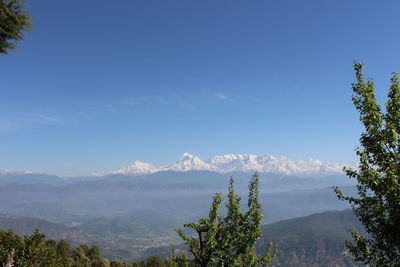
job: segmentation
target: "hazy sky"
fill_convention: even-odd
[[[216,154],[235,153],[269,154],[294,158],[316,158],[326,161],[355,162],[354,152],[361,129],[357,115],[351,103],[352,61],[356,59],[366,64],[366,75],[376,80],[379,97],[384,101],[391,72],[400,72],[400,23],[398,15],[400,1],[256,0],[201,0],[134,0],[106,1],[100,0],[36,1],[30,0],[27,5],[34,19],[32,31],[10,56],[0,56],[0,168],[23,169],[65,175],[109,171],[138,159],[160,165],[174,160],[185,151],[206,159]]]

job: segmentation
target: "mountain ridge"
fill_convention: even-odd
[[[156,166],[152,164],[138,161],[134,161],[133,164],[120,168],[114,171],[95,174],[98,176],[103,176],[113,174],[123,174],[136,175],[149,174],[161,171],[182,171],[205,170],[222,173],[241,172],[249,172],[274,173],[287,175],[308,176],[320,175],[343,174],[343,167],[347,164],[336,162],[323,162],[317,159],[291,159],[282,156],[278,157],[267,154],[263,155],[247,154],[232,154],[218,155],[204,161],[197,157],[185,152],[179,159],[172,163],[161,166]]]
[[[60,176],[42,173],[37,173],[27,170],[18,170],[0,169],[0,180],[4,180],[7,177],[31,176],[32,177],[39,175],[46,176],[58,177],[65,181],[75,178],[84,177],[89,178],[104,177],[110,175],[128,175],[132,176],[145,175],[166,171],[182,172],[193,171],[210,171],[220,173],[249,172],[270,173],[288,176],[310,177],[343,174],[343,167],[351,165],[338,162],[326,162],[316,159],[292,159],[282,156],[278,157],[267,154],[262,155],[248,154],[227,154],[214,156],[205,161],[188,153],[183,153],[183,155],[174,162],[164,165],[158,166],[148,163],[136,160],[131,164],[117,169],[113,171],[98,173],[93,173],[89,175],[67,176]]]

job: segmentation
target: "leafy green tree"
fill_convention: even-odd
[[[90,249],[90,247],[86,244],[82,244],[79,246],[83,251],[85,255],[87,255]]]
[[[336,186],[335,191],[339,199],[346,200],[352,205],[352,209],[364,226],[368,235],[362,236],[353,230],[352,234],[354,241],[346,244],[350,252],[354,255],[355,259],[371,266],[400,266],[400,84],[398,74],[392,73],[391,83],[386,104],[386,112],[383,112],[377,103],[373,80],[365,80],[363,72],[363,64],[355,62],[354,66],[356,81],[352,86],[354,94],[353,102],[360,115],[360,119],[365,129],[360,138],[360,145],[357,149],[356,153],[359,158],[359,164],[358,169],[344,168],[349,177],[357,180],[357,187],[358,195],[354,197],[344,195]]]
[[[143,262],[135,262],[130,265],[133,267],[145,267],[145,263]]]
[[[96,246],[90,247],[84,244],[75,249],[71,249],[70,244],[64,240],[59,241],[58,243],[54,240],[46,240],[44,235],[37,231],[36,230],[33,234],[22,237],[10,231],[6,232],[0,230],[0,266],[3,266],[4,263],[8,261],[9,255],[13,255],[13,262],[15,267],[37,267],[41,266],[54,267],[107,267],[114,266],[131,267],[132,265],[119,261],[114,261],[111,263],[106,259],[100,257],[100,249]]]
[[[11,231],[6,232],[0,231],[0,261],[4,262],[6,257],[9,252],[14,251],[14,266],[19,267],[33,267],[46,266],[50,267],[63,266],[60,259],[57,254],[56,248],[53,244],[53,242],[49,242],[45,240],[45,236],[37,231],[30,235],[23,237],[16,235]]]
[[[24,0],[0,0],[0,54],[8,54],[8,50],[12,50],[16,48],[15,42],[23,39],[23,35],[22,32],[27,31],[32,27],[31,22],[31,17],[23,6]]]
[[[20,236],[16,235],[11,231],[3,232],[5,231],[0,231],[0,262],[1,266],[5,262],[7,257],[9,253],[13,251],[14,253],[14,262],[16,258],[18,258],[20,263],[26,261],[22,259],[24,246],[23,240]]]
[[[91,260],[86,254],[88,250],[86,252],[85,249],[88,248],[86,245],[81,246],[72,251],[72,256],[71,256],[73,260],[74,261],[73,266],[78,267],[91,267],[92,262],[91,261]]]
[[[70,248],[71,248],[69,243],[68,242],[64,240],[60,240],[57,245],[57,254],[63,257],[67,257],[68,256],[70,252]]]
[[[104,267],[110,267],[110,261],[106,259],[100,259],[99,263],[95,266]]]
[[[109,267],[111,266],[110,261],[104,258],[97,258],[99,259],[95,259],[91,260],[91,267]]]
[[[57,246],[57,241],[52,239],[48,239],[50,240],[46,240],[46,244],[51,247],[56,248]]]
[[[166,267],[166,265],[162,259],[160,257],[156,256],[149,256],[147,259],[146,263],[146,267]]]
[[[73,262],[71,258],[69,258],[71,252],[71,248],[69,243],[68,242],[64,240],[60,240],[57,244],[56,249],[57,250],[57,254],[60,258],[63,266],[72,266],[72,263],[70,262]]]
[[[37,229],[33,234],[25,236],[24,242],[25,244],[24,252],[26,253],[29,264],[28,266],[34,267],[47,266],[61,266],[60,260],[57,255],[56,247],[51,244],[46,242],[45,235],[41,234]],[[15,260],[18,261],[18,259]]]
[[[184,254],[180,255],[181,256],[176,256],[175,249],[174,247],[169,255],[168,260],[168,267],[189,267],[189,261]]]
[[[223,219],[220,213],[220,207],[222,200],[221,194],[215,194],[213,199],[208,218],[201,218],[198,223],[190,223],[183,226],[194,229],[197,234],[197,238],[188,236],[181,230],[176,231],[186,243],[194,257],[195,262],[199,265],[203,267],[211,266],[216,264],[219,266],[244,266],[249,267],[259,265],[266,265],[270,263],[276,252],[276,247],[270,243],[263,257],[257,257],[255,250],[255,244],[262,234],[260,227],[262,222],[263,216],[259,199],[259,177],[256,172],[252,177],[249,184],[249,191],[247,204],[248,210],[242,213],[240,205],[240,197],[235,194],[233,177],[230,180],[227,208],[227,214]]]
[[[127,267],[128,265],[122,261],[118,260],[114,260],[116,261],[112,261],[110,264],[111,267]]]
[[[87,253],[87,256],[92,260],[99,260],[100,258],[100,249],[96,246],[92,246]]]

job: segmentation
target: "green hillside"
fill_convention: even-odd
[[[71,228],[62,224],[49,222],[41,219],[6,215],[0,215],[0,230],[13,229],[15,233],[24,234],[32,233],[37,228],[48,237],[56,240],[67,239],[75,246],[81,243],[97,244],[101,249],[103,255],[111,260],[120,258],[127,261],[144,260],[149,256],[154,255],[166,258],[171,251],[172,247],[176,247],[179,253],[187,251],[184,246],[171,245],[171,241],[178,241],[177,237],[173,237],[173,225],[169,222],[171,218],[166,217],[158,221],[159,216],[150,216],[153,214],[137,212],[130,217],[115,219],[95,219],[86,221]],[[345,252],[345,240],[351,240],[349,228],[353,228],[362,232],[362,227],[350,209],[342,211],[332,211],[281,221],[263,226],[263,237],[257,242],[257,251],[261,252],[269,241],[278,244],[278,254],[272,266],[291,266],[295,267],[306,266],[359,266]],[[142,235],[148,235],[147,239]]]
[[[345,248],[345,240],[351,240],[349,229],[352,228],[362,232],[363,230],[362,226],[350,209],[343,211],[331,211],[293,219],[281,221],[263,226],[262,230],[264,234],[258,244],[257,250],[261,252],[265,247],[268,242],[274,242],[278,244],[278,254],[273,266],[311,266],[316,267],[321,266],[359,266],[347,254]]]
[[[12,230],[16,233],[21,235],[32,234],[36,229],[47,236],[47,238],[58,240],[65,239],[72,241],[84,240],[84,236],[88,235],[81,230],[74,229],[67,227],[63,224],[50,222],[39,218],[25,217],[16,216],[12,215],[0,214],[0,229],[5,231]]]

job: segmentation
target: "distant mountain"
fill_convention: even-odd
[[[0,176],[11,175],[17,175],[26,174],[30,174],[34,173],[32,171],[20,170],[14,170],[4,169],[0,169]]]
[[[87,181],[94,181],[109,176],[117,175],[134,176],[141,176],[161,172],[178,172],[201,171],[206,171],[226,174],[237,173],[248,173],[253,172],[266,173],[270,175],[292,176],[305,177],[321,177],[343,175],[343,169],[344,163],[330,162],[323,162],[319,160],[311,159],[306,160],[298,159],[289,159],[285,157],[276,157],[271,155],[235,154],[231,154],[216,156],[204,161],[199,158],[188,153],[184,153],[178,160],[169,164],[162,166],[156,166],[152,164],[139,161],[135,161],[130,165],[118,169],[114,171],[101,173],[95,173],[85,176],[63,177],[41,173],[35,173],[31,171],[19,171],[4,169],[0,169],[0,184],[15,183],[25,184],[42,183],[57,185]]]
[[[184,153],[177,161],[166,166],[160,168],[160,170],[165,171],[185,171],[198,170],[202,170],[217,171],[217,170],[213,168],[213,166],[206,162],[202,161],[199,157],[195,156],[192,155],[188,153]]]
[[[257,251],[261,253],[264,251],[267,243],[272,242],[278,244],[278,255],[274,262],[273,266],[294,266],[298,267],[303,266],[313,266],[317,267],[321,266],[363,266],[365,265],[355,263],[346,251],[345,244],[346,240],[352,241],[349,228],[352,228],[364,234],[365,233],[363,227],[351,210],[345,210],[343,211],[331,211],[288,220],[281,221],[263,226],[263,235],[257,246]]]
[[[342,174],[344,164],[335,162],[323,162],[319,160],[312,159],[304,160],[295,160],[284,157],[275,157],[271,155],[256,155],[250,154],[246,155],[240,154],[231,154],[215,156],[206,161],[202,161],[199,157],[192,155],[188,153],[184,153],[178,160],[170,164],[163,166],[155,166],[149,163],[145,163],[136,161],[131,165],[121,168],[115,171],[97,175],[121,174],[134,175],[148,174],[161,171],[183,171],[204,170],[222,173],[241,172],[252,172],[271,173],[287,175],[306,176]]]
[[[48,184],[61,184],[64,180],[59,177],[54,175],[44,174],[34,173],[30,171],[20,171],[4,170],[0,170],[0,184],[16,183],[23,184],[45,183]]]
[[[160,213],[174,214],[181,222],[207,214],[213,194],[217,192],[226,192],[229,181],[229,175],[206,171],[176,172],[171,171],[133,177],[121,175],[116,175],[96,181],[72,183],[63,185],[33,184],[19,184],[15,183],[0,185],[0,213],[39,217],[58,222],[62,221],[79,220],[102,217],[111,218],[138,209],[143,209]],[[266,222],[270,222],[329,210],[348,208],[348,203],[339,201],[329,186],[335,185],[339,186],[350,180],[346,177],[342,177],[339,184],[339,179],[323,178],[305,178],[287,177],[283,179],[275,178],[262,174],[260,187],[261,193],[260,198],[264,208]],[[239,173],[233,175],[235,179],[235,185],[238,193],[246,197],[249,174]],[[354,186],[348,187],[353,192]]]
[[[158,171],[157,167],[156,167],[153,165],[148,163],[144,163],[139,161],[134,161],[133,164],[125,167],[123,167],[111,173],[114,174],[124,174],[137,175],[150,174]]]
[[[80,176],[60,177],[60,176],[43,173],[37,173],[30,171],[11,170],[5,169],[0,169],[0,184],[9,184],[13,183],[20,184],[37,184],[39,183],[55,185],[63,185],[73,183],[92,181],[98,180],[104,176],[87,175],[89,176]]]

